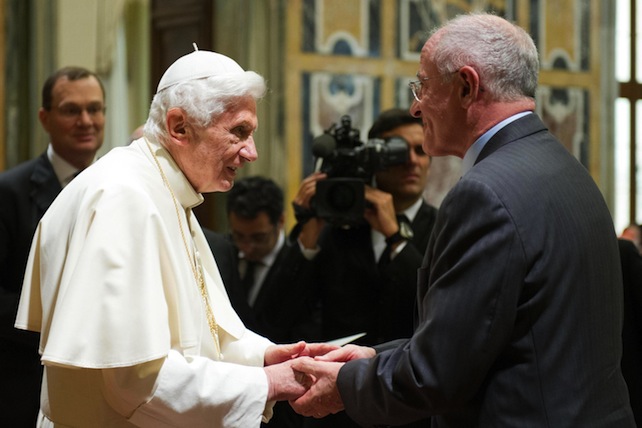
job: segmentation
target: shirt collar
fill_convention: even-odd
[[[532,110],[518,113],[507,118],[497,124],[487,131],[475,141],[471,147],[467,151],[463,159],[461,170],[461,176],[463,176],[472,168],[480,153],[488,142],[498,131],[512,122],[528,114],[532,114]]]
[[[51,143],[48,144],[47,151],[47,156],[52,166],[58,180],[62,187],[66,186],[77,173],[79,170],[64,159],[60,155],[55,152]]]
[[[404,211],[401,213],[396,213],[399,214],[404,214],[412,224],[423,202],[423,198],[419,198],[416,202]]]
[[[193,208],[201,204],[204,200],[203,196],[194,189],[188,180],[175,162],[171,155],[160,143],[142,137],[131,144],[137,146],[154,165],[157,170],[156,158],[164,173],[175,197],[184,209]],[[154,154],[154,157],[150,152],[147,143]]]

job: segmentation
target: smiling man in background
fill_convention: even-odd
[[[42,105],[37,116],[50,139],[47,150],[40,156],[17,166],[0,175],[0,360],[2,384],[0,391],[0,426],[34,426],[39,406],[42,369],[38,352],[38,334],[22,331],[13,328],[26,263],[33,234],[40,219],[58,194],[77,174],[91,164],[103,142],[105,119],[105,95],[103,86],[97,75],[86,69],[77,67],[66,67],[57,71],[46,80],[42,90]]]

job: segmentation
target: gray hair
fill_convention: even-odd
[[[192,124],[202,128],[210,126],[231,105],[240,98],[250,96],[257,100],[263,97],[266,91],[265,79],[253,71],[247,71],[242,74],[223,76],[216,76],[185,81],[166,88],[155,94],[151,104],[149,116],[144,126],[144,135],[163,144],[167,143],[168,133],[165,123],[167,112],[172,108],[179,108],[185,111]]]
[[[432,51],[432,60],[441,74],[445,76],[453,73],[467,65],[473,67],[479,74],[483,87],[492,97],[500,101],[514,101],[527,97],[534,98],[538,82],[539,62],[537,49],[530,35],[520,27],[497,16],[484,13],[457,16],[432,33],[438,36]]]

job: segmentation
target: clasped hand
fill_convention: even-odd
[[[336,384],[337,377],[340,369],[347,361],[362,358],[369,358],[375,355],[375,349],[352,345],[347,345],[341,348],[336,348],[326,353],[317,353],[316,355],[302,356],[292,360],[291,365],[296,377],[301,380],[305,390],[299,397],[289,399],[290,404],[295,411],[301,415],[319,418],[336,413],[344,409],[343,403]],[[319,351],[326,348],[318,348]]]

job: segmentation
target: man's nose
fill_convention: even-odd
[[[407,163],[409,165],[413,165],[417,164],[419,160],[419,156],[417,152],[416,153],[416,148],[411,147],[409,151],[409,155]]]
[[[250,137],[241,149],[239,153],[241,157],[242,157],[248,162],[252,162],[258,159],[258,153],[257,153],[253,137]]]
[[[93,124],[94,119],[93,118],[91,114],[85,109],[81,109],[80,113],[78,116],[78,121],[77,119],[78,124],[87,126]]]
[[[419,107],[419,103],[413,96],[411,105],[409,111],[412,116],[416,118],[420,118],[421,116],[421,111]]]

